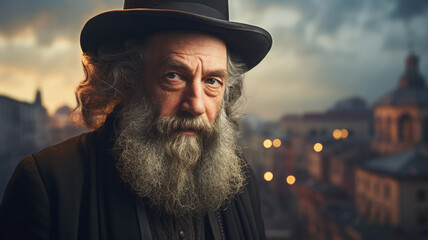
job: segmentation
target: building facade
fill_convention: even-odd
[[[4,154],[13,150],[20,146],[33,150],[40,149],[47,146],[49,143],[50,138],[49,117],[46,110],[42,104],[41,93],[38,89],[35,99],[33,103],[24,102],[0,95],[0,153]]]
[[[284,117],[284,127],[288,119],[287,127],[297,126],[293,132],[305,137],[300,147],[307,151],[294,161],[307,163],[304,167],[308,177],[300,181],[298,199],[299,218],[305,239],[392,239],[403,240],[418,239],[428,239],[428,88],[418,69],[419,59],[415,54],[409,54],[405,62],[405,72],[399,79],[397,87],[376,102],[373,109],[373,125],[364,124],[357,113],[348,113],[327,119],[338,111],[343,112],[351,106],[362,105],[355,101],[349,101],[345,104],[336,104],[335,108],[324,114],[313,115],[307,114],[297,117]],[[318,134],[327,131],[330,135],[333,128],[346,128],[357,132],[344,139]],[[311,149],[316,142],[322,144],[322,149]]]

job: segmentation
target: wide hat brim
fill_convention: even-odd
[[[89,53],[96,54],[99,47],[107,44],[124,41],[128,39],[139,38],[147,36],[154,33],[166,31],[194,31],[206,33],[214,35],[225,41],[230,54],[239,57],[242,62],[246,64],[247,71],[251,69],[259,63],[266,55],[269,51],[272,45],[272,37],[267,31],[259,27],[246,24],[227,21],[205,16],[182,11],[162,9],[151,9],[142,8],[138,9],[120,10],[105,12],[94,17],[87,22],[82,30],[80,38],[81,49],[85,53]]]

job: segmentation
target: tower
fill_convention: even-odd
[[[375,138],[373,142],[373,146],[375,150],[382,154],[387,154],[400,152],[411,148],[420,145],[428,146],[428,89],[424,79],[419,72],[419,59],[415,54],[410,53],[405,61],[406,67],[405,72],[399,80],[397,88],[383,97],[377,102],[374,110],[375,124]]]
[[[33,104],[38,106],[42,106],[41,93],[40,89],[38,87],[36,94],[35,100]]]

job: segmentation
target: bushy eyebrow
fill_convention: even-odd
[[[169,58],[166,59],[160,62],[160,69],[161,71],[165,71],[172,68],[172,69],[176,69],[181,70],[185,72],[190,72],[190,71],[189,67],[185,64],[179,61]],[[214,70],[207,73],[208,76],[212,76],[219,77],[225,80],[228,76],[228,71],[224,69],[217,69],[219,70]]]
[[[162,70],[166,70],[171,68],[185,70],[189,70],[187,66],[184,64],[180,62],[173,59],[168,58],[160,62],[160,69]]]
[[[209,72],[208,76],[209,75],[210,76],[214,76],[219,77],[225,80],[228,78],[228,72],[225,70],[217,70]]]

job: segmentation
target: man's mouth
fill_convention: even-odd
[[[194,136],[197,135],[197,132],[193,130],[182,130],[177,132],[180,134],[186,135],[190,136]]]

